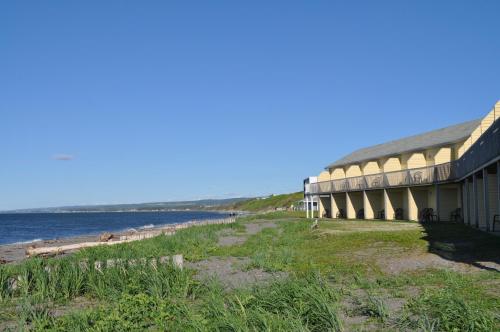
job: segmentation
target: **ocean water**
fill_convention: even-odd
[[[127,212],[83,213],[34,213],[0,214],[0,244],[26,243],[52,239],[84,235],[92,235],[104,232],[114,232],[126,230],[132,228],[137,230],[150,228],[161,225],[180,223],[195,220],[217,219],[227,216],[223,213],[199,211],[169,211],[167,212]]]

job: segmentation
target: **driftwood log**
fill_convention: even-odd
[[[99,238],[100,241],[103,242],[107,242],[113,238],[114,237],[113,234],[105,232],[106,233],[101,234]]]
[[[87,248],[103,245],[114,245],[152,238],[161,235],[170,236],[175,234],[176,230],[184,229],[195,226],[199,226],[217,224],[227,224],[234,223],[236,219],[234,218],[226,218],[224,219],[198,221],[193,221],[181,224],[166,227],[162,229],[139,233],[132,235],[126,235],[120,236],[119,240],[112,241],[113,235],[108,233],[102,234],[98,242],[87,242],[65,245],[49,247],[42,247],[38,248],[34,247],[30,247],[26,250],[26,254],[28,257],[39,256],[52,256]]]

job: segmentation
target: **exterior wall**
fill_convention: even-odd
[[[331,207],[330,196],[324,197],[325,196],[320,196],[319,203],[320,204],[319,211],[319,217],[322,218],[330,218],[331,216]]]
[[[433,157],[434,161],[433,165],[437,165],[450,162],[452,161],[452,149],[449,147],[445,147],[443,148],[438,148],[436,152]]]
[[[481,131],[484,132],[492,125],[495,120],[495,109],[493,109],[487,116],[483,118],[480,125],[481,127]]]
[[[343,193],[339,194],[341,193],[337,194],[332,194],[332,215],[335,219],[336,218],[339,211],[342,210],[345,216],[346,212],[346,194]]]
[[[359,210],[363,208],[363,197],[362,192],[347,192],[346,194],[346,198],[347,218],[350,219],[356,219],[357,214]]]
[[[329,181],[330,179],[330,173],[328,171],[324,171],[320,173],[318,177],[318,182]]]
[[[493,220],[494,215],[498,214],[498,187],[496,174],[488,174],[488,188],[489,218],[490,228],[491,228]]]
[[[414,188],[407,188],[407,200],[408,218],[409,220],[418,221],[420,216],[420,213],[423,208],[427,208],[429,203],[429,188],[412,187]]]
[[[367,175],[380,173],[380,168],[378,162],[379,161],[370,161],[366,163],[365,163],[362,168],[363,175]]]
[[[408,220],[408,217],[405,217],[405,213],[408,213],[404,206],[408,205],[404,202],[407,200],[406,194],[406,189],[386,189],[385,192],[385,214],[387,220],[394,220],[396,216],[395,217],[395,213],[396,209],[401,208],[403,209],[403,218]]]
[[[472,143],[472,139],[469,137],[463,144],[460,151],[458,156],[459,158],[471,147]]]
[[[333,180],[342,179],[346,176],[343,168],[335,168],[331,173],[331,179]]]
[[[425,154],[421,152],[417,152],[419,153],[404,154],[402,158],[402,165],[404,169],[410,169],[419,168],[427,166],[427,161],[425,157]]]
[[[384,209],[384,192],[381,190],[375,190],[373,191],[364,191],[363,194],[364,211],[365,219],[373,219],[378,218],[381,210]]]
[[[479,126],[473,131],[470,137],[471,139],[471,145],[475,143],[482,133],[481,127]]]
[[[318,204],[318,210],[319,214],[318,217],[321,217],[323,215],[324,211],[324,207],[323,203],[321,199],[319,199]]]
[[[467,143],[466,139],[465,141],[455,144],[454,149],[455,152],[454,159],[458,159],[465,153],[466,149],[466,141]]]
[[[389,172],[398,171],[402,170],[401,162],[399,157],[389,157],[391,158],[384,159],[382,163],[382,166],[383,172]]]
[[[347,167],[346,172],[346,177],[352,177],[361,176],[362,174],[361,170],[359,166],[360,165],[351,165]]]
[[[459,203],[457,199],[459,196],[459,191],[458,187],[452,186],[443,186],[440,190],[440,220],[445,221],[451,221],[451,214],[459,207]]]

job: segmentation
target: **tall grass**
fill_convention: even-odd
[[[444,286],[437,288],[428,288],[419,296],[411,300],[407,307],[407,315],[403,320],[406,325],[428,331],[493,331],[497,327],[500,320],[498,309],[500,302],[498,298],[496,300],[484,296],[484,292],[475,285],[470,278],[464,277],[454,273],[447,273],[444,282]]]
[[[319,231],[310,231],[309,222],[295,218],[283,219],[284,212],[247,217],[235,224],[198,227],[183,230],[171,237],[160,237],[128,244],[84,250],[74,255],[59,259],[31,259],[19,265],[0,266],[0,331],[4,320],[9,323],[19,319],[19,326],[33,330],[74,331],[132,331],[155,330],[192,331],[218,330],[223,331],[337,331],[343,329],[339,317],[339,294],[349,297],[356,306],[352,311],[366,316],[368,326],[381,330],[464,331],[481,331],[498,330],[500,300],[486,291],[481,282],[491,282],[495,287],[498,273],[469,275],[437,269],[405,273],[397,276],[386,274],[376,264],[376,255],[388,253],[377,248],[391,247],[403,253],[426,249],[421,230],[407,230],[395,232],[328,232],[348,229],[354,222],[321,222]],[[215,256],[247,257],[251,259],[250,268],[288,271],[290,278],[245,289],[226,290],[215,282],[200,282],[194,279],[190,270],[178,271],[167,265],[142,264],[140,258],[170,256],[181,252],[189,260],[197,260]],[[217,247],[218,233],[222,228],[245,229],[243,223],[257,219],[272,219],[278,228],[268,228],[248,237],[245,243],[228,247]],[[65,311],[61,317],[55,317],[52,311],[59,306],[71,308],[72,300],[81,297],[90,298],[91,308],[74,312]],[[107,259],[137,260],[137,266],[118,264],[112,268],[94,269],[94,263],[97,259],[105,264]],[[395,313],[390,299],[397,293],[408,303]],[[367,256],[357,256],[352,253],[364,252],[365,248],[377,249]],[[361,289],[370,290],[368,299],[351,290]],[[494,253],[500,242],[491,240],[490,249]],[[8,286],[16,276],[17,289],[13,290]],[[89,261],[85,270],[79,263],[84,259]],[[346,319],[345,330],[354,329]],[[459,239],[462,235],[460,228],[453,237]],[[406,293],[408,286],[419,291]],[[328,275],[328,282],[322,277]]]
[[[337,313],[338,303],[337,292],[317,274],[312,273],[303,277],[277,281],[269,285],[227,293],[216,283],[210,283],[200,286],[204,289],[197,292],[194,298],[185,293],[177,293],[167,297],[152,293],[122,294],[115,303],[105,307],[72,314],[58,318],[48,317],[43,310],[37,311],[26,310],[26,322],[36,329],[49,329],[59,331],[67,330],[126,331],[159,330],[188,331],[205,331],[209,330],[230,331],[341,331],[341,324]]]

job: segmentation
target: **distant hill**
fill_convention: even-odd
[[[262,197],[243,200],[236,202],[223,206],[223,208],[228,209],[239,211],[247,211],[254,212],[263,211],[274,210],[282,208],[290,208],[292,204],[296,206],[299,201],[303,199],[303,192],[295,192],[297,193],[274,195],[267,197]]]
[[[190,201],[163,202],[128,204],[102,205],[80,206],[73,206],[55,207],[43,208],[25,209],[9,211],[2,211],[2,213],[53,213],[76,212],[118,212],[149,211],[160,211],[183,210],[216,210],[221,209],[222,206],[231,206],[240,202],[251,200],[253,198],[230,198],[228,199],[209,199]]]
[[[87,212],[135,212],[158,211],[187,210],[201,210],[244,211],[255,212],[273,210],[283,208],[288,208],[292,205],[296,205],[303,197],[302,191],[297,193],[274,195],[265,197],[216,199],[209,199],[190,201],[158,202],[148,203],[126,204],[100,205],[52,207],[44,208],[23,209],[8,211],[1,211],[0,213],[50,213]]]

